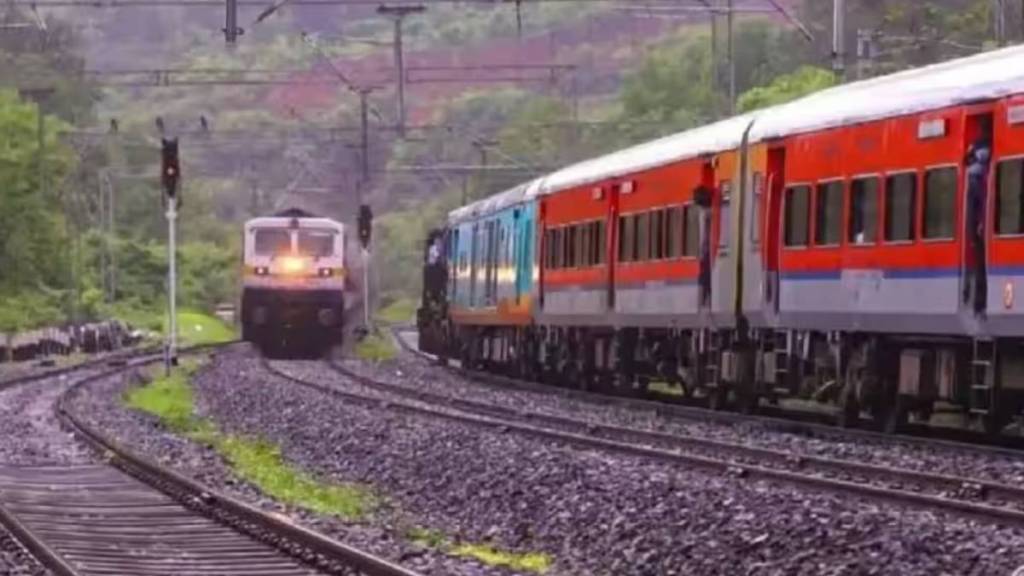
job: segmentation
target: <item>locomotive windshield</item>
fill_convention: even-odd
[[[320,257],[328,257],[332,255],[334,251],[335,232],[327,230],[300,230],[298,234],[298,247],[299,253],[305,256]]]
[[[284,229],[256,229],[255,236],[254,248],[257,255],[266,256],[285,254],[291,252],[291,239],[289,231]]]

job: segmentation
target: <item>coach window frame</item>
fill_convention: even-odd
[[[761,229],[763,225],[760,211],[767,179],[763,173],[759,171],[754,171],[751,178],[752,196],[752,209],[750,221],[750,241],[752,246],[756,247],[760,245],[762,233]]]
[[[961,185],[962,173],[959,166],[954,163],[941,163],[927,166],[921,170],[919,175],[920,199],[918,230],[918,236],[924,244],[934,244],[954,242],[958,239],[957,221],[959,200],[961,199]],[[933,173],[951,169],[954,174],[953,182],[954,186],[951,201],[951,220],[950,225],[951,235],[947,236],[931,237],[927,236],[927,225],[929,189],[929,175]]]
[[[884,187],[882,197],[882,228],[881,232],[882,244],[891,246],[912,245],[919,239],[918,221],[918,210],[920,202],[921,174],[918,169],[908,168],[884,172],[883,177]],[[890,211],[889,200],[892,190],[891,179],[899,176],[911,176],[914,184],[913,193],[911,198],[912,202],[910,209],[911,215],[911,221],[909,239],[891,240],[888,236],[888,228]]]
[[[844,243],[855,248],[861,248],[878,246],[882,241],[884,222],[883,206],[885,199],[885,176],[880,172],[872,172],[854,175],[849,178],[846,195],[847,199],[845,203],[846,215],[844,225]],[[853,236],[854,192],[854,187],[857,182],[874,180],[877,187],[875,193],[875,213],[874,224],[875,230],[872,238],[863,242],[855,242]],[[864,223],[868,219],[862,219]]]
[[[811,226],[813,208],[814,184],[810,181],[800,181],[791,183],[783,183],[783,196],[781,213],[782,219],[782,248],[786,250],[805,250],[810,248],[813,237],[813,232]],[[803,244],[790,244],[790,238],[791,223],[789,210],[792,194],[797,188],[805,188],[807,192],[806,209],[804,214],[805,238]]]
[[[697,260],[700,255],[700,246],[701,242],[700,233],[700,227],[701,209],[693,200],[682,204],[683,212],[682,217],[683,233],[681,249],[681,260]],[[691,227],[695,233],[693,240],[692,247],[688,244],[691,232]],[[692,254],[687,253],[688,246],[692,248]]]
[[[994,163],[995,188],[994,192],[993,235],[1001,239],[1014,239],[1024,238],[1024,154],[1003,157]],[[1007,233],[1000,232],[1000,221],[1002,201],[1002,174],[1001,169],[1005,164],[1016,163],[1020,166],[1020,189],[1017,193],[1020,213],[1018,223],[1018,231]]]
[[[719,200],[718,227],[718,234],[717,251],[719,255],[727,255],[729,251],[729,241],[733,231],[734,221],[732,211],[733,180],[729,179],[723,179],[718,182]]]
[[[810,234],[813,248],[834,248],[841,247],[843,243],[845,201],[847,189],[845,177],[834,177],[820,180],[813,185],[813,199],[811,203],[812,223]],[[822,203],[821,198],[824,192],[828,192],[830,186],[839,184],[838,206],[839,210],[835,224],[835,241],[831,242],[827,239],[819,240],[819,228],[828,228],[821,226],[823,215],[827,221],[827,214],[821,210],[828,211],[828,203]]]

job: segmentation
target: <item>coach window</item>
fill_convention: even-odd
[[[664,227],[664,210],[656,210],[651,213],[650,218],[650,245],[649,252],[651,260],[659,260],[664,258],[664,245],[663,241]]]
[[[620,216],[619,221],[619,253],[618,257],[620,262],[632,262],[634,230],[634,220],[632,215],[627,216]]]
[[[762,221],[761,210],[762,198],[764,191],[764,175],[760,172],[753,173],[753,200],[751,213],[750,238],[752,244],[757,245],[760,241]]]
[[[590,237],[591,228],[589,223],[576,225],[577,232],[577,261],[576,263],[578,267],[585,267],[590,266],[592,257],[590,253],[591,244]]]
[[[885,240],[889,242],[899,242],[912,241],[914,236],[914,224],[916,208],[917,177],[915,173],[903,173],[889,176],[886,181],[885,222]]]
[[[1014,159],[1002,162],[998,165],[997,176],[997,187],[998,193],[996,211],[996,233],[1002,235],[1017,235],[1024,234],[1024,159]]]
[[[562,228],[556,228],[551,231],[552,235],[551,250],[551,269],[558,269],[561,267],[562,259]]]
[[[650,213],[645,212],[640,214],[636,215],[635,236],[635,243],[634,260],[640,262],[648,260],[650,256]]]
[[[958,179],[958,171],[954,166],[927,170],[925,179],[924,212],[924,221],[923,238],[928,239],[952,239],[955,235],[955,216],[956,210],[955,203]]]
[[[699,251],[700,235],[700,210],[695,204],[691,203],[683,206],[683,226],[684,230],[683,257],[696,257]]]
[[[810,187],[806,185],[787,187],[785,199],[785,245],[792,247],[808,246],[809,238]]]
[[[863,177],[854,179],[851,184],[848,236],[848,240],[851,244],[860,245],[876,243],[877,234],[880,181],[879,177]]]
[[[597,259],[596,263],[603,266],[607,261],[607,229],[606,222],[602,220],[596,223],[596,233]]]
[[[834,181],[817,185],[815,211],[815,246],[835,246],[840,244],[842,235],[841,229],[843,200],[843,181]]]
[[[685,230],[683,224],[683,207],[677,206],[672,208],[668,209],[667,225],[668,231],[667,258],[672,259],[676,259],[682,256],[682,252]]]
[[[578,244],[579,228],[576,226],[569,226],[565,229],[567,234],[566,243],[566,258],[564,267],[569,268],[576,267],[578,264]]]
[[[720,215],[719,248],[724,249],[727,247],[730,240],[731,230],[731,220],[732,216],[731,209],[731,187],[732,185],[730,181],[724,181],[720,183],[721,196]]]

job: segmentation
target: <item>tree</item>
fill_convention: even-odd
[[[768,85],[754,88],[746,92],[738,99],[738,111],[745,112],[784,103],[829,87],[835,84],[835,76],[831,71],[809,66],[805,66],[792,73],[783,75],[778,77]]]

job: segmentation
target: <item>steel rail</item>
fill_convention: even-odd
[[[556,416],[533,413],[494,406],[395,385],[357,374],[340,366],[330,365],[339,373],[365,387],[384,391],[391,398],[346,391],[331,385],[292,376],[264,361],[267,370],[287,380],[355,403],[492,428],[585,448],[604,450],[666,463],[694,465],[743,477],[766,479],[835,492],[842,492],[907,505],[911,505],[963,515],[977,519],[1024,526],[1024,509],[952,498],[894,487],[911,479],[932,486],[943,486],[964,494],[993,495],[1011,499],[1024,507],[1024,491],[1015,487],[903,470],[897,470],[851,462],[808,457],[716,441],[712,443],[696,437],[678,437],[647,431],[608,426]],[[864,477],[874,478],[887,476],[888,485],[864,482]],[[721,457],[721,451],[733,456],[742,455],[745,461]],[[654,440],[665,446],[653,446],[646,443]],[[475,407],[488,414],[473,413]],[[407,402],[394,396],[414,399]]]
[[[228,544],[223,557],[211,556],[216,562],[218,574],[232,572],[232,564],[239,563],[240,573],[307,573],[310,569],[333,573],[373,576],[419,576],[415,572],[302,527],[290,523],[183,476],[119,445],[80,418],[71,407],[74,398],[90,383],[162,360],[161,354],[139,355],[117,367],[81,378],[62,393],[54,407],[55,414],[63,427],[103,456],[105,466],[89,468],[91,474],[104,473],[118,475],[116,469],[141,482],[133,484],[144,489],[134,492],[133,497],[146,500],[158,493],[173,503],[174,514],[166,522],[194,525],[188,517],[202,518],[214,526],[228,527],[218,537]],[[28,499],[20,504],[22,510],[11,510],[7,503],[0,505],[0,519],[39,560],[60,576],[74,576],[92,572],[75,566],[65,553],[49,544],[57,528],[46,528],[46,508],[37,509],[30,491]],[[100,571],[119,568],[125,560],[89,541],[68,553]],[[241,546],[230,534],[268,550],[276,550],[282,558],[289,557],[310,568],[297,572],[288,569],[272,555],[263,555],[272,565],[266,572],[241,559],[252,552],[252,546]],[[61,519],[54,526],[65,530],[68,526],[83,529],[82,520]],[[131,559],[159,572],[159,559]],[[181,352],[190,354],[216,349],[222,344],[189,348]],[[158,518],[149,531],[167,530]],[[181,538],[191,538],[186,527],[180,527]],[[101,484],[96,489],[114,490],[117,486]],[[38,381],[43,376],[36,376],[20,382]],[[207,549],[219,550],[217,543],[212,543]],[[123,519],[113,519],[121,527]],[[145,532],[139,532],[137,537],[144,538]],[[104,537],[100,529],[98,539]]]

